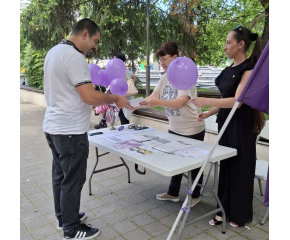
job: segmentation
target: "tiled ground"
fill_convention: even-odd
[[[95,149],[90,146],[90,155],[88,161],[87,181],[82,191],[81,210],[86,212],[88,216],[85,222],[99,228],[101,232],[96,239],[101,240],[120,239],[141,240],[147,240],[151,239],[162,240],[166,239],[180,209],[182,202],[176,203],[164,201],[159,201],[155,198],[156,194],[167,190],[170,179],[148,170],[144,177],[134,172],[134,164],[127,162],[131,172],[131,183],[127,183],[127,172],[125,168],[119,168],[93,175],[92,185],[93,195],[89,197],[88,181],[95,162]],[[53,240],[62,239],[62,232],[56,229],[56,223],[54,215],[51,180],[51,153],[42,130],[42,122],[46,108],[26,102],[21,101],[21,130],[20,134],[21,146],[21,168],[20,185],[21,211],[20,224],[21,240],[30,239],[49,239]],[[259,224],[265,209],[261,203],[254,199],[254,220],[247,228],[233,228],[227,224],[227,234],[221,234],[221,226],[213,227],[208,225],[208,219],[201,220],[185,228],[182,235],[182,239],[195,240],[231,239],[235,240],[252,239],[262,240],[269,239],[269,228],[268,219],[263,227]],[[212,198],[213,194],[206,190],[201,202],[193,208],[189,217],[190,219],[199,216],[207,211],[215,208],[216,204]],[[120,160],[116,156],[108,154],[100,160],[99,167],[107,167],[113,164],[119,164]],[[183,180],[181,192],[185,198],[186,181]],[[256,182],[255,189],[258,194],[258,186]],[[208,184],[212,186],[212,177]],[[172,239],[177,239],[176,233]]]

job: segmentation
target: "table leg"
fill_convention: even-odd
[[[216,202],[217,200],[218,208],[197,218],[196,218],[193,220],[186,222],[186,218],[187,218],[191,208],[191,194],[188,195],[189,200],[186,208],[182,208],[182,210],[186,212],[179,230],[178,235],[178,240],[182,239],[181,238],[181,235],[184,228],[185,227],[190,225],[204,218],[212,216],[212,214],[215,214],[219,212],[220,210],[222,213],[222,217],[224,220],[222,224],[222,233],[225,234],[226,230],[226,215],[221,203],[218,197],[218,163],[214,163],[214,195]],[[190,181],[191,178],[191,174],[190,176],[189,174],[190,178],[188,178],[188,183],[192,181]],[[189,188],[191,189],[191,185]]]
[[[268,206],[265,213],[263,218],[260,224],[261,225],[263,225],[264,224],[269,213],[269,206]]]
[[[97,166],[99,157],[98,152],[98,148],[97,147],[95,148],[96,154],[96,162],[91,175],[89,181],[89,195],[92,195],[91,188],[91,180],[95,170]]]
[[[128,183],[130,183],[130,171],[127,165],[123,159],[123,158],[120,157],[120,158],[122,161],[124,165],[127,169],[128,173]]]
[[[96,153],[96,163],[94,167],[91,175],[89,181],[89,195],[92,195],[91,186],[91,181],[93,174],[109,170],[119,167],[124,166],[127,168],[128,174],[128,183],[130,183],[130,172],[129,168],[126,163],[123,159],[123,158],[120,157],[120,158],[123,163],[121,164],[116,165],[109,167],[97,170],[96,169],[99,159],[101,157],[105,155],[109,154],[109,152],[101,154],[101,155],[98,154],[98,149],[99,148],[95,147]]]
[[[222,233],[225,234],[226,230],[226,215],[222,205],[218,197],[218,162],[215,162],[214,167],[214,195],[217,202],[219,208],[222,213],[223,222],[222,223]]]

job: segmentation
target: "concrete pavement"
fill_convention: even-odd
[[[85,222],[99,228],[102,233],[95,239],[102,240],[120,239],[137,240],[165,240],[179,212],[182,202],[175,203],[164,201],[158,201],[155,197],[156,193],[161,193],[167,190],[170,179],[147,169],[146,176],[141,176],[134,171],[134,164],[127,162],[131,172],[131,183],[127,183],[127,170],[123,167],[100,173],[93,176],[92,183],[93,196],[89,196],[88,181],[95,162],[95,149],[90,146],[90,152],[88,162],[87,179],[82,192],[81,211],[85,211],[88,217]],[[20,148],[21,159],[20,166],[20,197],[21,209],[20,224],[21,240],[32,239],[48,239],[55,240],[62,239],[62,232],[56,229],[56,220],[54,214],[51,179],[51,164],[52,158],[51,153],[42,130],[42,123],[45,111],[44,107],[21,101],[20,106],[21,115]],[[203,219],[185,228],[181,239],[191,240],[234,239],[240,240],[247,239],[269,239],[269,223],[268,218],[263,226],[259,224],[266,208],[254,198],[254,215],[253,222],[246,227],[234,228],[227,223],[227,233],[222,235],[220,226],[213,227],[208,224],[208,219]],[[203,200],[193,208],[189,218],[193,218],[215,208],[216,204],[212,193],[205,189]],[[115,156],[110,154],[101,158],[98,168],[108,167],[113,164],[119,164],[120,160]],[[184,200],[186,189],[186,182],[183,178],[180,197]],[[255,180],[255,194],[259,193],[258,185]],[[213,185],[211,176],[208,185]],[[176,233],[172,239],[176,239]],[[90,129],[94,128],[92,123]]]

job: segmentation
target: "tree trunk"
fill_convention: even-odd
[[[132,57],[132,72],[135,73],[134,60]]]
[[[269,40],[269,0],[260,0],[261,5],[264,7],[266,16],[265,19],[264,29],[261,37],[262,45],[262,49],[264,49],[264,48],[268,42]]]

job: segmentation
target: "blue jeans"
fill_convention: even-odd
[[[56,218],[63,221],[63,230],[67,232],[72,230],[79,226],[80,222],[78,217],[80,206],[81,191],[86,180],[87,159],[89,152],[89,145],[87,133],[76,135],[54,135],[46,133],[45,134],[48,144],[52,151],[53,158],[52,171],[52,181],[55,211]]]

